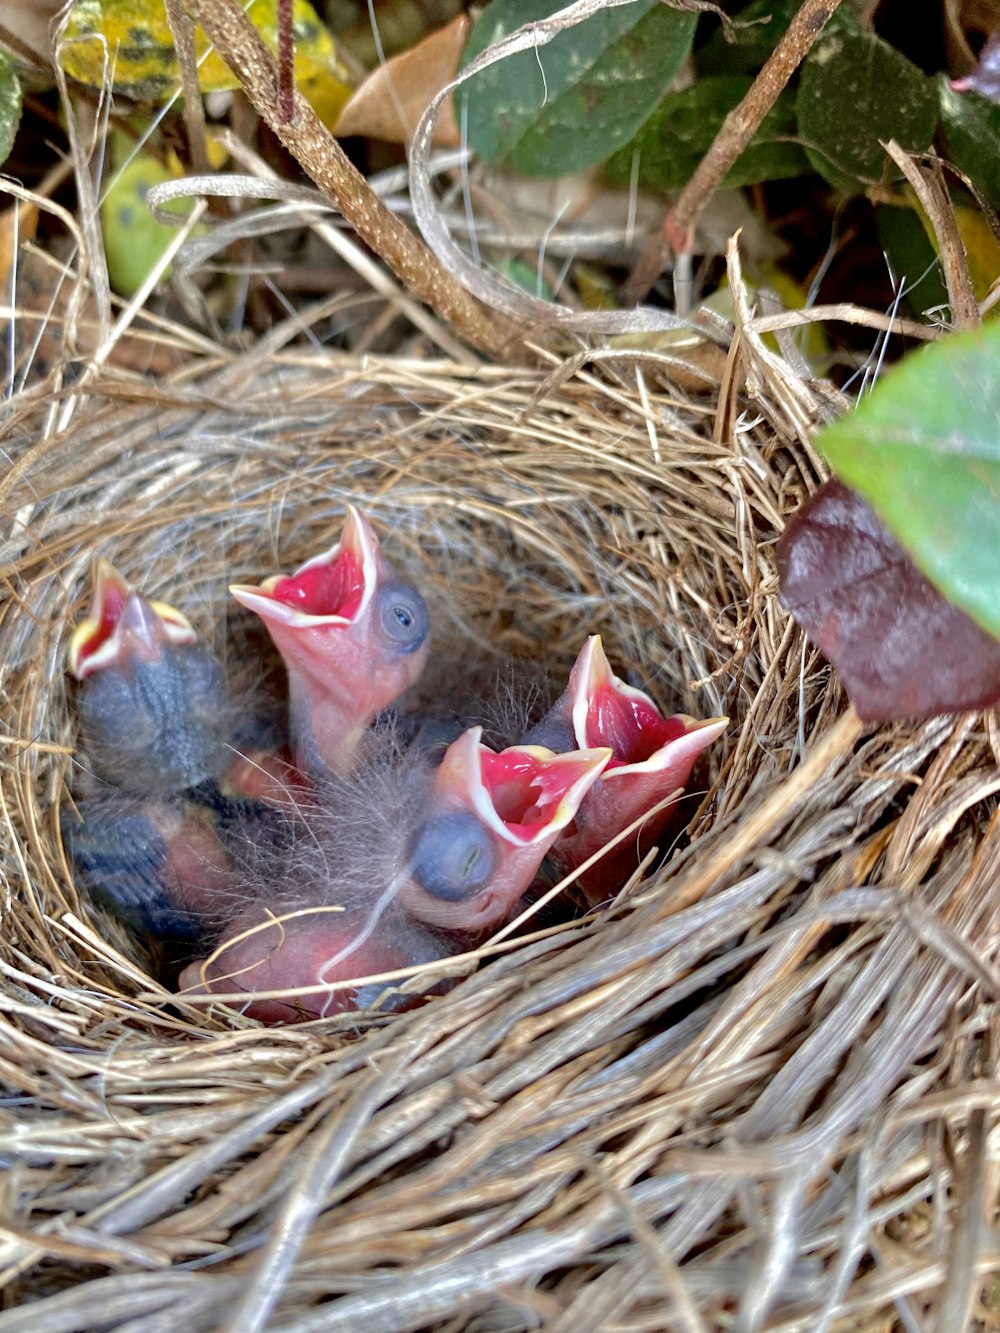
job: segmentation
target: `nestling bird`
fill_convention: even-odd
[[[227,685],[223,668],[213,656],[196,645],[194,629],[180,612],[164,603],[152,602],[130,586],[107,561],[98,564],[92,608],[72,637],[68,655],[68,669],[82,684],[77,703],[86,749],[95,773],[104,780],[135,793],[158,795],[177,792],[222,775],[232,757],[225,743],[229,718]]]
[[[231,708],[224,670],[214,656],[197,645],[193,628],[181,612],[165,603],[150,601],[132,587],[106,560],[98,563],[91,609],[71,638],[67,668],[82,683],[77,702],[91,775],[90,792],[63,819],[63,838],[82,878],[101,903],[133,928],[167,939],[204,939],[215,917],[220,891],[231,889],[227,829],[262,813],[263,805],[280,807],[305,799],[301,778],[280,751],[280,728],[263,714]]]
[[[643,826],[584,873],[583,892],[595,904],[619,888],[671,817],[654,808],[685,785],[698,754],[720,734],[728,720],[664,716],[647,695],[614,677],[598,636],[587,641],[555,706],[515,744],[508,743],[540,712],[538,672],[506,670],[485,693],[483,667],[463,657],[459,683],[452,668],[422,692],[429,711],[402,711],[395,702],[417,682],[428,656],[428,613],[419,591],[392,571],[364,514],[351,507],[339,543],[289,576],[231,590],[262,619],[285,663],[296,762],[286,752],[280,710],[235,707],[221,663],[196,643],[193,627],[176,608],[146,599],[104,561],[98,567],[93,604],[70,644],[69,668],[81,683],[78,708],[97,789],[84,795],[63,825],[67,849],[94,895],[134,929],[184,943],[189,963],[180,982],[190,992],[285,991],[284,998],[248,999],[247,1012],[267,1023],[288,1022],[371,1005],[384,987],[356,979],[424,964],[474,948],[517,915],[547,861],[560,873],[577,868],[636,820]],[[394,994],[385,1007],[404,1007],[413,997]]]
[[[576,869],[620,833],[686,784],[697,756],[726,729],[728,717],[698,720],[683,714],[664,716],[650,697],[614,676],[599,636],[589,637],[571,672],[568,687],[542,721],[529,731],[526,740],[560,751],[596,746],[610,746],[611,759],[582,802],[574,822],[560,837],[550,853],[557,867],[565,871]],[[638,830],[605,855],[578,880],[587,900],[596,905],[618,890],[670,823],[673,813],[670,806],[649,817]]]
[[[375,532],[360,510],[349,506],[340,542],[304,564],[291,577],[273,576],[258,587],[237,584],[230,587],[234,597],[263,620],[287,667],[291,724],[297,762],[304,770],[321,776],[349,774],[361,736],[375,716],[392,705],[419,677],[430,650],[427,606],[417,588],[397,576],[382,555]]]
[[[497,752],[482,743],[482,728],[471,728],[449,746],[434,775],[426,817],[416,833],[410,851],[411,873],[400,889],[400,904],[411,917],[430,925],[475,936],[502,925],[532,883],[547,852],[570,823],[612,756],[609,748],[580,748],[560,755],[538,745],[517,745]]]
[[[249,826],[238,850],[235,879],[250,902],[226,928],[217,952],[184,970],[181,986],[201,991],[287,989],[289,1001],[254,1001],[248,1011],[265,1021],[284,1021],[359,1006],[374,998],[370,990],[334,989],[310,998],[303,989],[428,962],[472,947],[515,913],[546,852],[610,757],[608,749],[556,756],[539,747],[519,746],[497,753],[482,744],[480,728],[471,729],[448,748],[440,765],[399,745],[391,728],[368,733],[354,775],[321,786],[314,806],[279,852],[255,845],[255,829]]]

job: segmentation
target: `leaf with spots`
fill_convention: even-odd
[[[612,156],[606,165],[610,180],[628,185],[635,165],[637,183],[644,188],[663,190],[683,188],[711,145],[727,114],[741,101],[753,82],[748,76],[707,76],[681,92],[668,94],[630,142]],[[767,114],[756,135],[727,173],[722,184],[731,188],[805,174],[812,169],[796,138],[794,104],[791,98],[783,95]]]
[[[836,188],[848,194],[882,179],[888,159],[880,143],[894,139],[906,150],[924,151],[931,145],[938,118],[937,93],[934,82],[886,42],[859,27],[858,20],[839,15],[823,33],[803,65],[796,101],[798,127],[803,146],[815,170]]]
[[[146,196],[153,186],[176,178],[180,171],[172,171],[154,155],[136,150],[134,143],[122,133],[116,131],[112,140],[112,159],[122,164],[112,175],[100,211],[106,258],[111,286],[121,295],[129,298],[137,292],[176,235],[176,228],[153,217],[146,203]],[[164,210],[184,216],[192,209],[193,200],[178,199],[166,202]]]
[[[10,153],[20,120],[22,103],[20,82],[10,59],[0,51],[0,163],[6,160]]]
[[[58,54],[66,74],[84,84],[99,88],[110,82],[115,92],[143,102],[161,103],[180,88],[174,41],[163,0],[74,0],[64,31]],[[350,77],[331,35],[307,0],[293,0],[293,31],[296,85],[328,126],[333,124],[350,94]],[[195,34],[199,84],[204,93],[235,89],[239,81],[197,27]],[[277,51],[277,0],[249,0],[245,10],[271,50]]]
[[[530,176],[557,176],[601,162],[633,136],[667,90],[691,48],[696,17],[651,0],[638,0],[633,4],[600,11],[559,33],[551,42],[497,61],[461,86],[456,97],[461,122],[464,116],[470,146],[485,160],[504,163]],[[466,65],[499,39],[530,22],[545,19],[565,7],[564,0],[493,0],[474,25],[465,53]]]

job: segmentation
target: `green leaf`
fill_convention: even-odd
[[[22,99],[20,83],[11,60],[0,51],[0,163],[6,160],[11,150],[20,120]]]
[[[113,158],[125,160],[125,165],[113,175],[109,189],[100,206],[102,229],[110,282],[115,291],[128,298],[135,294],[176,235],[176,228],[153,217],[146,203],[146,197],[151,187],[175,179],[175,174],[151,154],[133,151],[130,141],[122,133],[116,133],[113,142]],[[192,199],[174,199],[164,205],[165,211],[186,215],[194,205]]]
[[[915,317],[921,318],[926,312],[946,308],[948,299],[938,257],[920,216],[912,208],[878,204],[875,211],[879,242],[887,260],[894,279],[903,284],[905,304]]]
[[[722,28],[717,29],[700,50],[695,52],[695,62],[699,75],[744,74],[756,74],[770,55],[800,6],[802,0],[756,0],[733,17],[733,41],[728,41]]]
[[[728,113],[742,98],[753,82],[748,76],[717,76],[704,78],[685,91],[667,96],[629,144],[612,156],[606,167],[611,180],[623,183],[630,180],[636,153],[638,157],[638,182],[641,187],[660,190],[681,188],[688,181]],[[733,187],[796,176],[811,171],[810,163],[796,141],[793,100],[783,96],[769,112],[754,139],[724,178],[723,185]]]
[[[1000,174],[997,167],[1000,162],[1000,107],[977,93],[956,93],[948,85],[947,80],[942,77],[939,88],[942,135],[949,159],[976,184],[994,209],[1000,210]]]
[[[560,34],[548,44],[497,62],[462,86],[458,94],[467,119],[468,142],[483,160],[506,163],[522,174],[555,177],[602,161],[633,136],[670,84],[690,49],[697,15],[679,12],[653,0],[638,0],[635,4],[604,10]],[[565,0],[493,0],[474,26],[464,55],[467,64],[496,40],[528,22],[543,19],[565,7]]]
[[[928,579],[995,637],[1000,637],[1000,328],[994,324],[956,335],[911,354],[879,384],[854,412],[845,415],[819,435],[815,443],[842,479],[864,495]]]
[[[935,83],[883,40],[858,28],[856,20],[833,22],[818,41],[803,66],[796,101],[800,136],[813,167],[833,186],[849,195],[883,178],[888,160],[880,142],[895,138],[905,150],[927,150],[933,138],[938,116]]]

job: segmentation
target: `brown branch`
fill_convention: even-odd
[[[294,93],[294,117],[283,121],[279,104],[279,76],[274,59],[236,0],[188,0],[188,8],[231,69],[257,112],[340,213],[413,295],[425,302],[469,343],[490,355],[508,358],[523,350],[522,329],[506,316],[485,309],[449,274],[416,236],[377,197],[299,92]]]
[[[710,147],[664,221],[662,233],[654,239],[639,258],[626,285],[628,300],[637,303],[644,299],[664,267],[671,253],[683,253],[690,249],[694,227],[700,213],[729,170],[746,148],[796,69],[811,49],[819,35],[840,4],[840,0],[803,0],[801,7],[743,99],[727,116]]]
[[[194,23],[181,0],[166,0],[166,13],[174,43],[182,81],[183,99],[183,116],[187,137],[191,169],[195,175],[207,174],[210,169],[207,151],[206,130],[204,107],[199,86],[194,35]]]
[[[982,321],[970,274],[965,250],[954,209],[944,179],[940,163],[932,160],[930,171],[922,171],[908,153],[893,139],[883,145],[910,185],[931,226],[942,265],[954,325],[959,328],[976,328]]]

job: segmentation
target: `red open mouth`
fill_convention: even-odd
[[[338,616],[352,621],[363,607],[365,588],[365,578],[362,563],[353,551],[343,550],[330,561],[306,565],[295,575],[276,579],[269,587],[270,595],[277,601],[313,616]]]
[[[611,755],[607,748],[581,750],[559,755],[535,745],[514,746],[498,753],[481,743],[481,727],[472,728],[450,746],[438,770],[436,784],[441,795],[457,796],[485,825],[509,843],[530,845],[552,836],[573,818],[580,802],[601,773]]]
[[[603,682],[588,696],[585,726],[585,743],[589,746],[609,746],[613,753],[608,769],[645,762],[665,746],[687,733],[686,719],[680,716],[663,717],[653,703],[638,692],[626,694],[612,684]]]
[[[324,625],[345,628],[358,621],[372,597],[378,577],[379,547],[375,532],[361,511],[349,506],[340,541],[327,551],[308,560],[291,576],[273,576],[259,586],[233,585],[231,591],[241,603],[271,622],[302,629]]]

